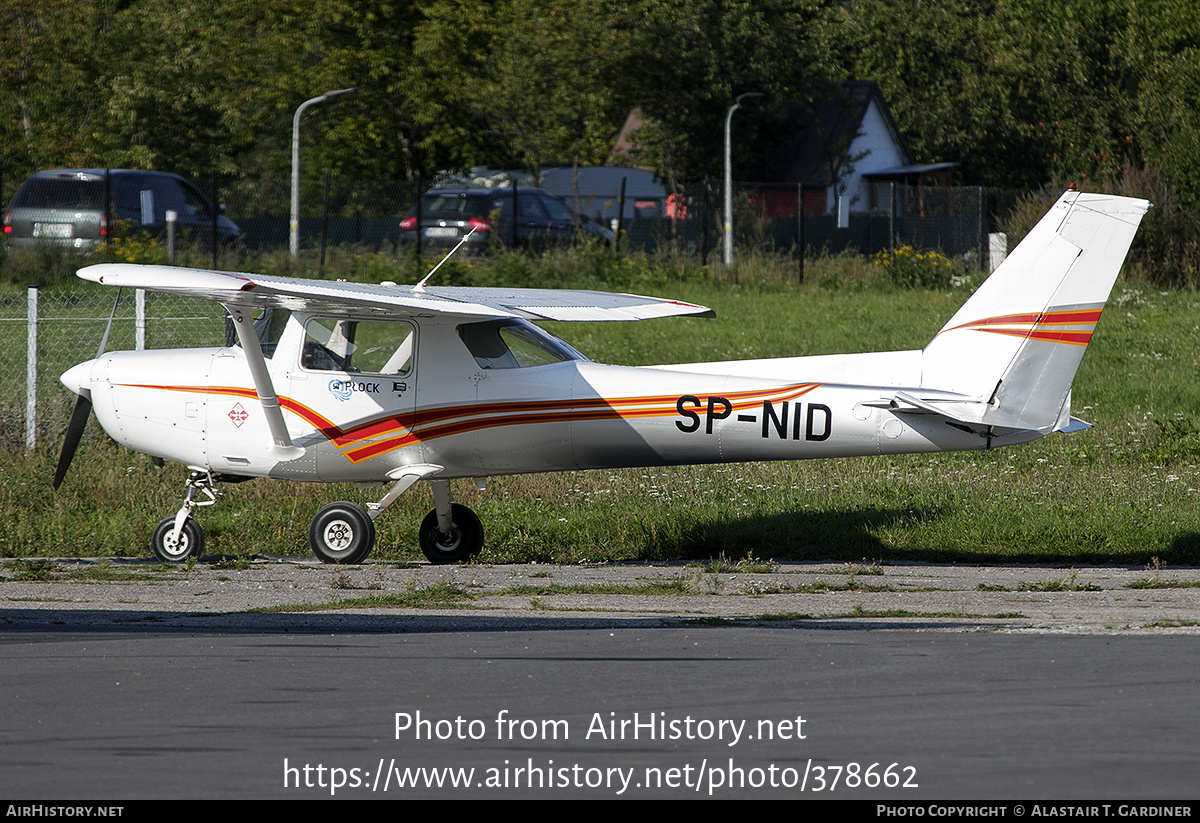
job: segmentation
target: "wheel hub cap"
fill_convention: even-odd
[[[354,537],[354,533],[352,527],[346,521],[336,521],[326,526],[324,533],[324,537],[326,544],[332,549],[338,551],[343,551],[350,547]]]

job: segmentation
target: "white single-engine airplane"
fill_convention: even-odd
[[[61,484],[92,407],[105,430],[121,444],[161,461],[177,461],[191,468],[183,506],[154,529],[151,548],[163,560],[178,561],[200,553],[204,539],[192,511],[215,501],[213,482],[260,478],[392,485],[375,504],[332,503],[319,511],[308,530],[311,549],[325,563],[361,563],[374,545],[374,520],[418,480],[431,483],[435,505],[420,527],[420,548],[434,564],[468,560],[483,549],[483,528],[472,510],[451,502],[451,480],[531,472],[965,450],[1009,445],[1087,426],[1070,415],[1070,385],[1140,222],[1149,207],[1147,201],[1068,191],[923,350],[638,367],[596,364],[529,321],[636,320],[677,315],[712,315],[702,306],[647,297],[582,291],[370,285],[126,264],[93,265],[78,271],[81,278],[112,286],[140,288],[216,300],[229,310],[240,342],[236,347],[103,354],[64,373],[61,381],[79,396],[53,484]]]

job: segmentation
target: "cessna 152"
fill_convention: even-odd
[[[484,530],[472,510],[451,501],[451,479],[474,477],[482,489],[487,476],[580,469],[988,449],[1087,426],[1070,415],[1070,385],[1140,221],[1149,207],[1147,201],[1068,191],[923,350],[639,367],[599,365],[528,321],[629,320],[712,313],[703,306],[655,298],[582,291],[371,285],[112,263],[83,268],[79,277],[112,286],[141,288],[216,300],[231,314],[240,345],[228,348],[108,353],[69,369],[61,381],[79,396],[53,485],[61,484],[91,409],[113,439],[157,461],[179,461],[192,469],[182,507],[155,528],[151,545],[157,557],[175,562],[200,553],[204,538],[192,512],[215,501],[213,482],[261,476],[303,481],[392,483],[380,500],[365,507],[340,501],[321,508],[308,529],[311,549],[325,563],[357,563],[368,557],[375,537],[373,521],[418,480],[431,483],[435,505],[419,529],[420,548],[434,564],[465,560],[482,551]]]

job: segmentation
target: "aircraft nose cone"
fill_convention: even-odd
[[[69,390],[78,395],[82,395],[86,392],[90,393],[90,372],[94,361],[86,361],[73,367],[62,374],[60,380]]]

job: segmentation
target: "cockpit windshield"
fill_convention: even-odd
[[[272,358],[289,319],[291,312],[286,309],[267,307],[253,323],[255,333],[258,338],[264,357],[268,359]],[[238,341],[234,345],[240,348],[242,344]]]
[[[588,359],[567,344],[534,325],[523,320],[499,319],[461,325],[456,328],[459,336],[482,369],[506,369],[525,368],[575,360]]]

